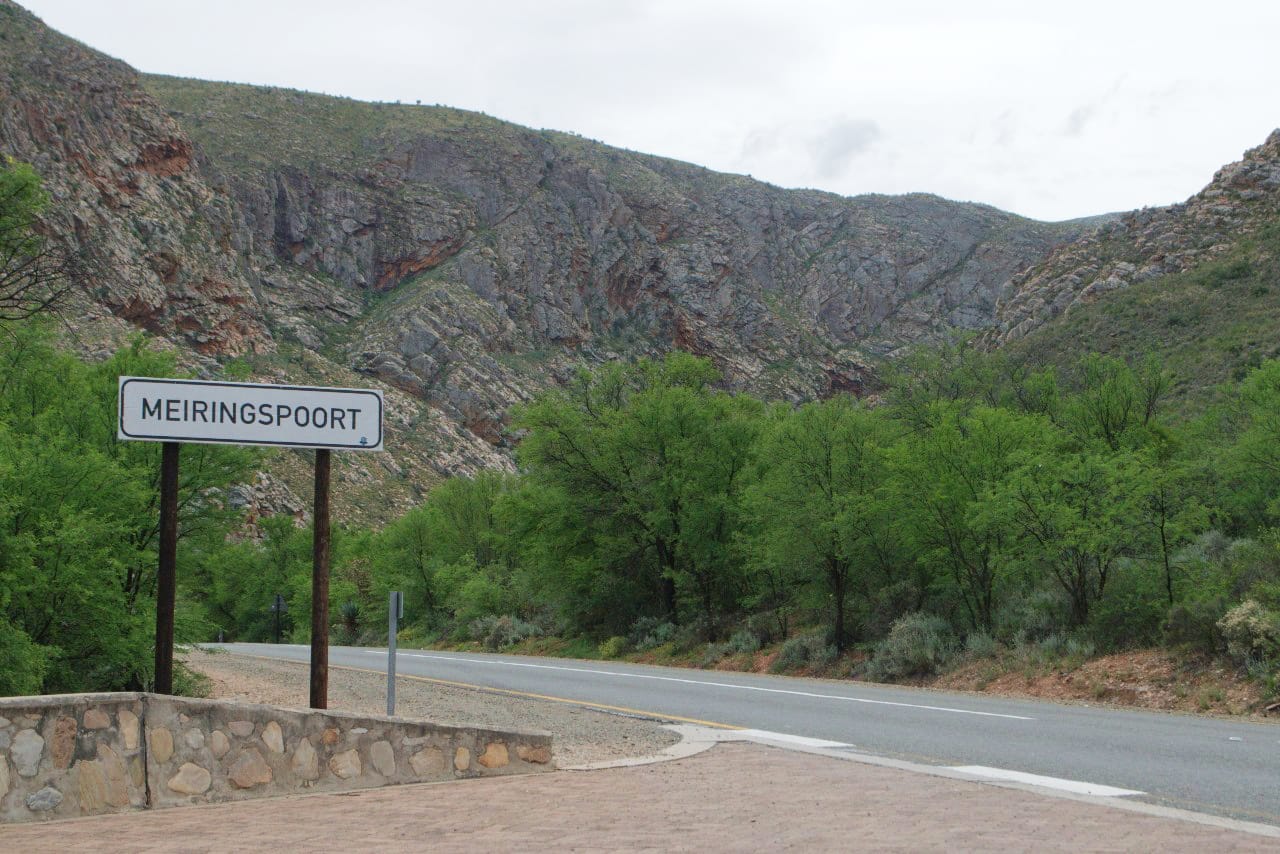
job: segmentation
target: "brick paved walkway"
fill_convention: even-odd
[[[1278,851],[1280,840],[1030,793],[754,745],[724,744],[691,758],[640,767],[455,782],[141,812],[0,829],[0,850],[11,852],[63,851],[202,852],[570,850],[740,851],[766,849],[883,851],[1029,850],[1044,851]]]

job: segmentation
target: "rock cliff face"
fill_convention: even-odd
[[[231,199],[214,191],[201,176],[190,139],[139,86],[133,70],[42,27],[24,11],[5,1],[0,4],[0,152],[32,163],[42,175],[53,198],[46,227],[58,239],[91,255],[106,275],[91,285],[91,299],[109,316],[160,335],[178,335],[198,353],[240,354],[272,348],[271,338],[256,309],[243,258],[236,251]]]
[[[141,327],[173,345],[193,368],[212,373],[229,357],[242,357],[259,378],[384,385],[390,390],[389,458],[344,464],[347,477],[373,500],[405,501],[434,475],[510,463],[504,426],[510,406],[586,364],[682,349],[712,357],[730,385],[789,400],[872,387],[876,360],[948,330],[988,328],[1005,283],[1057,246],[1091,230],[1086,223],[1042,224],[986,207],[922,195],[845,197],[796,191],[447,108],[363,103],[284,90],[145,76],[48,29],[10,0],[0,1],[0,151],[37,166],[54,200],[45,223],[51,236],[94,255],[103,272],[85,285],[73,321],[87,350]]]
[[[1110,292],[1169,274],[1187,271],[1224,255],[1239,241],[1280,218],[1280,130],[1274,131],[1262,146],[1248,151],[1242,160],[1219,169],[1208,186],[1183,204],[1135,211],[1074,242],[1059,247],[1042,262],[1015,276],[999,301],[995,325],[982,336],[987,346],[999,346],[1026,336],[1080,304],[1092,302]]]

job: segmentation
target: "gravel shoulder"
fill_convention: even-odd
[[[551,732],[556,764],[560,767],[653,755],[678,741],[678,736],[662,727],[660,721],[593,710],[569,704],[437,684],[409,678],[396,679],[397,715],[441,723]],[[307,663],[269,660],[221,652],[213,653],[196,648],[185,655],[186,665],[210,679],[209,697],[305,709],[308,703],[309,671]],[[385,675],[334,666],[330,667],[329,708],[361,714],[386,714]]]

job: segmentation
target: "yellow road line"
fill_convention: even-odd
[[[692,724],[727,730],[739,730],[739,726],[664,713],[534,693],[421,676],[397,673],[396,679],[407,679],[429,683],[559,703]],[[296,664],[309,664],[307,662],[245,653],[229,652],[225,654],[268,661]],[[331,669],[338,669],[384,675],[386,671],[345,665],[329,665]]]

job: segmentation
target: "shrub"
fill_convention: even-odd
[[[888,635],[876,648],[867,666],[867,675],[875,681],[887,681],[914,676],[924,676],[934,674],[951,659],[955,651],[956,639],[949,623],[942,618],[917,611],[899,618],[893,625]]]
[[[794,637],[785,642],[771,666],[771,671],[776,673],[808,666],[824,666],[834,661],[837,656],[836,646],[828,643],[823,635],[814,634]]]
[[[49,649],[33,642],[25,632],[13,625],[5,617],[0,617],[0,661],[4,662],[0,669],[0,696],[15,696],[40,693],[48,666]]]
[[[1269,610],[1253,600],[1247,600],[1227,612],[1217,624],[1226,642],[1228,655],[1239,664],[1247,666],[1266,663],[1280,659],[1280,614]]]
[[[615,659],[624,654],[629,649],[629,644],[627,638],[622,636],[613,636],[602,642],[599,646],[599,653],[602,658],[607,659]]]
[[[984,632],[972,632],[965,640],[965,654],[967,658],[975,660],[994,657],[999,647],[998,643],[989,635]]]
[[[1162,625],[1163,638],[1166,645],[1183,647],[1212,655],[1219,654],[1226,646],[1218,624],[1227,611],[1225,602],[1220,596],[1211,599],[1193,600],[1176,604],[1170,608]]]
[[[691,652],[709,640],[709,627],[704,619],[699,618],[674,628],[672,633],[671,642],[677,651],[683,653]]]
[[[724,658],[733,651],[730,644],[722,644],[708,643],[701,662],[701,666],[705,668],[713,666]]]
[[[760,637],[753,632],[747,629],[736,631],[729,639],[728,646],[732,652],[739,653],[755,653],[761,648],[762,644]]]
[[[920,608],[921,596],[919,587],[913,581],[905,580],[893,583],[875,591],[869,604],[864,626],[868,635],[873,638],[883,638],[887,635],[896,621],[904,615],[912,612]]]
[[[498,616],[488,615],[472,621],[470,625],[470,634],[472,639],[481,642],[490,652],[513,645],[523,640],[542,635],[538,626],[509,615]]]
[[[626,640],[638,651],[646,651],[670,642],[674,639],[677,631],[676,626],[670,622],[657,617],[641,617],[633,625]]]
[[[340,644],[349,645],[357,642],[360,636],[360,616],[358,603],[351,601],[346,601],[339,608],[340,625],[338,634]]]
[[[787,618],[785,612],[775,610],[754,614],[747,618],[744,628],[755,635],[763,646],[786,638],[786,630]]]
[[[1066,616],[1070,607],[1061,591],[1045,588],[1009,598],[995,615],[995,638],[1008,645],[1017,646],[1039,642],[1045,638],[1064,629]]]
[[[1133,562],[1125,562],[1105,589],[1107,593],[1094,603],[1089,616],[1089,632],[1101,648],[1107,651],[1152,645],[1160,640],[1162,623],[1166,613],[1167,601],[1160,574]]]

